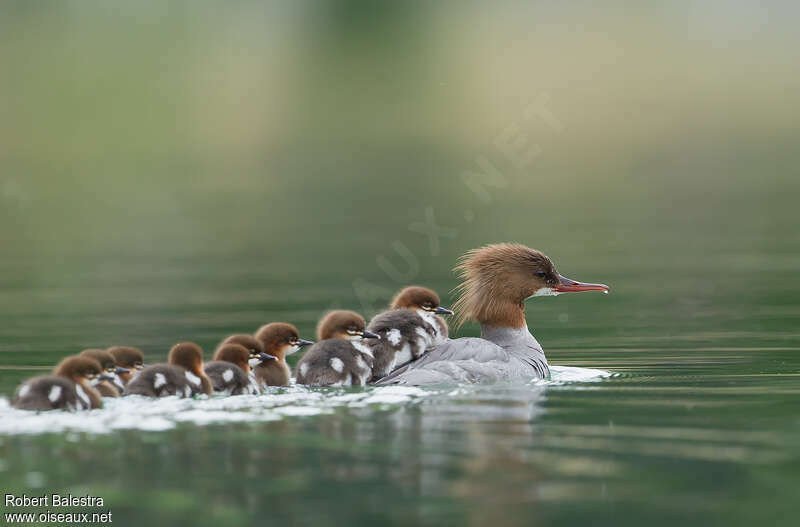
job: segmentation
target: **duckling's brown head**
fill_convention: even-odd
[[[75,382],[83,385],[92,384],[101,378],[103,371],[101,364],[96,360],[87,356],[75,355],[63,359],[55,368],[54,373],[59,376],[67,378]]]
[[[390,307],[393,309],[419,309],[437,314],[454,314],[451,310],[445,308],[440,305],[440,299],[437,293],[431,289],[419,286],[409,286],[399,291],[392,301]]]
[[[129,346],[112,346],[107,351],[113,356],[117,369],[117,373],[123,384],[127,384],[135,373],[144,368],[144,356],[141,350],[135,347]]]
[[[144,356],[142,351],[136,347],[128,346],[113,346],[107,350],[113,357],[117,366],[118,366],[132,370],[141,370],[144,366]]]
[[[503,243],[486,246],[468,251],[455,269],[462,282],[456,289],[459,297],[454,306],[458,326],[470,317],[479,322],[502,327],[521,327],[525,325],[523,301],[533,296],[551,296],[566,292],[576,292],[597,290],[606,292],[610,289],[605,284],[589,284],[572,281],[560,275],[551,260],[543,253],[520,244]]]
[[[240,368],[246,373],[249,373],[250,369],[249,363],[250,353],[248,349],[241,345],[237,344],[224,344],[217,349],[214,356],[214,360],[229,362],[234,364]]]
[[[113,356],[108,351],[101,349],[86,349],[81,351],[79,355],[94,359],[99,362],[104,372],[110,374],[114,374],[116,370],[116,364]]]
[[[230,344],[237,344],[242,346],[248,350],[251,359],[259,359],[260,354],[264,352],[264,346],[257,338],[252,335],[244,334],[229,335],[218,347],[218,350],[224,346]]]
[[[360,340],[366,338],[379,338],[378,335],[366,330],[366,322],[364,318],[356,312],[345,310],[336,310],[328,313],[322,318],[317,327],[317,336],[318,340],[324,340],[334,338],[341,338],[351,340]]]
[[[202,369],[203,361],[203,352],[200,346],[192,342],[184,342],[174,345],[168,354],[168,363],[179,366],[199,376],[205,376]]]
[[[313,342],[300,338],[297,328],[292,324],[281,322],[273,322],[263,326],[255,333],[255,338],[260,341],[263,347],[263,351],[276,357],[280,360],[284,359],[286,355],[293,354],[306,345],[313,344]]]

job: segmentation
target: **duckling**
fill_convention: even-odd
[[[407,363],[419,358],[429,349],[446,341],[449,333],[446,321],[440,315],[452,315],[452,311],[441,306],[438,294],[430,289],[418,286],[411,286],[403,289],[394,297],[389,310],[382,312],[373,318],[366,329],[381,336],[380,339],[369,341],[368,344],[374,356],[372,380],[378,380]]]
[[[121,368],[128,369],[127,373],[124,372],[116,374],[123,385],[123,390],[133,376],[144,368],[144,356],[141,350],[135,347],[129,346],[114,346],[106,349],[114,358],[116,365]]]
[[[295,353],[305,346],[314,342],[300,338],[297,328],[291,324],[280,322],[274,322],[263,326],[256,332],[255,337],[261,344],[265,353],[277,359],[262,362],[253,369],[258,383],[263,388],[267,386],[288,386],[291,374],[291,370],[286,362],[286,356]]]
[[[203,371],[202,349],[196,344],[191,342],[184,342],[176,345],[170,350],[167,364],[158,364],[145,368],[132,379],[126,387],[125,394],[134,394],[152,397],[162,397],[170,395],[176,395],[180,397],[190,397],[196,394],[204,394],[211,395],[213,391],[212,383]]]
[[[275,356],[264,352],[264,348],[262,343],[252,335],[246,334],[235,334],[229,336],[224,339],[218,348],[228,344],[238,344],[243,346],[249,351],[250,355],[249,363],[250,369],[248,376],[251,384],[257,388],[260,393],[261,384],[259,383],[255,374],[255,368],[261,364],[269,360],[279,360]]]
[[[250,351],[240,344],[226,344],[219,347],[215,353],[214,360],[204,364],[204,371],[211,381],[215,392],[219,392],[229,395],[254,394],[260,393],[257,383],[251,382],[249,361],[250,357]],[[262,360],[269,360],[265,353]]]
[[[23,383],[17,391],[12,401],[13,406],[20,409],[43,411],[57,409],[64,409],[77,410],[102,407],[102,401],[100,395],[90,386],[94,382],[104,380],[107,375],[103,374],[101,365],[94,359],[84,356],[71,356],[61,361],[54,371],[53,375],[38,376]]]
[[[108,351],[100,349],[84,349],[79,355],[88,357],[98,361],[106,374],[113,380],[103,380],[97,384],[96,389],[101,396],[106,397],[119,397],[124,385],[117,375],[125,373],[131,373],[128,369],[116,366],[114,357]]]
[[[366,329],[366,323],[363,317],[356,312],[339,310],[328,313],[320,322],[317,331],[318,343],[308,350],[298,363],[297,374],[297,383],[318,386],[363,386],[371,378],[373,358],[371,350],[361,340],[381,337]]]

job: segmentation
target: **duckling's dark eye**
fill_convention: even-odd
[[[426,309],[431,309],[433,308],[433,304],[430,302],[426,302],[421,306]]]
[[[535,273],[537,277],[543,278],[547,276],[547,274],[545,271],[541,271],[541,270]]]

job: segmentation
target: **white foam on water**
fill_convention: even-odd
[[[37,412],[17,409],[10,406],[9,400],[0,396],[0,435],[67,433],[109,434],[119,430],[136,430],[150,432],[166,431],[186,422],[199,426],[226,423],[254,423],[315,416],[333,413],[336,408],[368,409],[365,411],[383,411],[414,403],[431,396],[452,398],[492,389],[491,385],[466,385],[444,390],[402,386],[367,387],[362,389],[334,388],[319,389],[294,385],[284,388],[271,388],[264,394],[252,395],[181,398],[174,396],[155,399],[137,395],[104,399],[104,408],[80,412],[58,411]],[[536,386],[560,385],[585,382],[597,382],[612,376],[610,372],[594,369],[560,366],[551,366],[551,379],[531,383]]]
[[[604,370],[578,367],[564,366],[554,366],[550,365],[551,377],[549,381],[542,381],[549,384],[562,384],[570,382],[598,382],[613,376],[613,373]]]

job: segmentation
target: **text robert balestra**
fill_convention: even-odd
[[[30,496],[26,494],[19,495],[9,494],[5,494],[4,502],[6,507],[104,507],[104,501],[102,497],[87,495],[81,496],[77,496],[70,494],[58,494],[53,493],[39,496]]]

